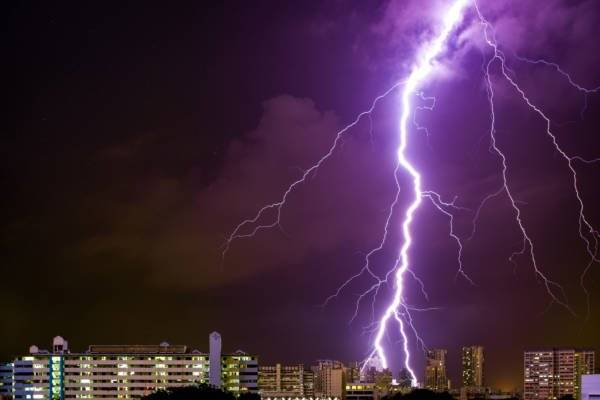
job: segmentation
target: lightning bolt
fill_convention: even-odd
[[[561,286],[551,280],[539,269],[535,254],[534,245],[523,223],[520,210],[507,182],[507,164],[505,155],[498,146],[496,141],[494,93],[490,70],[495,62],[499,65],[501,75],[517,93],[527,106],[545,122],[546,126],[545,132],[557,152],[566,162],[571,174],[574,194],[578,203],[579,211],[578,221],[579,225],[579,235],[584,243],[590,259],[580,278],[580,282],[586,296],[588,311],[590,306],[589,292],[585,285],[585,276],[593,263],[600,261],[597,257],[600,235],[598,231],[591,224],[586,214],[583,199],[579,188],[577,171],[574,166],[574,161],[580,161],[589,164],[600,160],[596,159],[589,160],[577,155],[571,156],[559,145],[556,135],[552,132],[552,121],[539,106],[535,104],[515,80],[506,65],[506,56],[499,48],[493,27],[483,15],[477,2],[475,2],[475,9],[480,22],[483,26],[483,32],[485,41],[492,51],[492,55],[485,68],[485,77],[491,116],[490,133],[492,149],[498,154],[502,163],[502,172],[503,188],[516,214],[516,220],[523,236],[523,244],[522,249],[512,255],[523,254],[528,250],[536,275],[541,278],[548,292],[556,303],[560,304],[574,314],[573,310],[568,306],[565,293]],[[576,83],[569,74],[562,69],[558,64],[544,60],[530,60],[521,56],[516,59],[534,64],[542,64],[553,68],[567,79],[569,84],[585,95],[587,106],[587,96],[598,91],[600,87],[588,89]],[[555,291],[559,290],[560,298]],[[581,112],[583,116],[584,108]]]
[[[382,343],[390,318],[394,317],[398,324],[404,353],[404,365],[411,377],[412,386],[417,386],[417,377],[410,363],[411,355],[408,346],[408,338],[406,333],[405,320],[399,315],[399,310],[403,310],[408,314],[403,298],[405,273],[410,269],[409,252],[412,242],[411,227],[415,213],[422,203],[423,193],[421,187],[421,175],[415,167],[407,158],[405,152],[408,145],[408,123],[412,112],[412,96],[418,92],[419,85],[433,72],[435,59],[445,50],[444,46],[453,29],[461,22],[464,10],[468,4],[469,0],[456,0],[444,15],[441,31],[432,41],[424,45],[419,56],[420,59],[413,68],[403,88],[401,101],[402,109],[400,120],[400,141],[397,153],[399,167],[405,172],[409,174],[412,180],[413,200],[406,210],[402,223],[402,232],[403,242],[399,254],[399,263],[395,270],[395,288],[393,297],[380,320],[378,330],[375,337],[373,354],[377,354],[381,361],[383,368],[388,368],[388,361]]]
[[[574,314],[568,303],[566,293],[558,283],[549,278],[539,266],[533,241],[523,220],[521,207],[509,185],[507,157],[496,141],[496,111],[494,87],[492,77],[492,67],[499,66],[501,76],[515,91],[528,107],[546,123],[546,134],[558,153],[566,162],[572,176],[573,188],[579,209],[579,235],[585,245],[589,260],[580,280],[587,297],[589,314],[589,293],[584,284],[585,276],[592,264],[599,263],[600,233],[591,224],[585,212],[574,163],[579,162],[588,164],[600,161],[600,159],[587,159],[578,155],[569,155],[560,145],[552,129],[552,121],[516,82],[516,73],[507,66],[506,57],[497,43],[493,27],[482,13],[476,0],[454,0],[448,9],[443,10],[439,32],[429,41],[424,42],[417,53],[416,60],[406,80],[396,83],[385,92],[375,98],[368,109],[362,112],[349,124],[335,134],[335,138],[325,155],[302,173],[300,177],[291,183],[278,201],[265,205],[255,215],[240,222],[228,236],[224,244],[222,254],[224,259],[234,240],[252,237],[261,230],[281,227],[281,213],[290,196],[334,154],[344,136],[366,116],[369,120],[369,135],[372,135],[372,114],[379,101],[401,88],[401,112],[399,122],[399,144],[397,150],[397,162],[394,171],[395,195],[389,207],[382,236],[378,245],[364,255],[362,268],[339,286],[337,290],[324,301],[324,306],[339,295],[351,282],[365,275],[372,279],[372,284],[358,296],[350,323],[357,317],[362,301],[372,295],[371,309],[372,321],[368,328],[373,336],[373,348],[363,363],[363,369],[371,358],[378,357],[383,367],[388,369],[389,363],[383,343],[392,319],[397,323],[404,355],[403,364],[410,375],[412,385],[417,387],[417,377],[411,366],[408,331],[424,349],[424,343],[413,323],[411,311],[425,311],[438,309],[433,307],[421,309],[409,305],[404,298],[404,288],[407,275],[419,284],[424,298],[428,298],[423,283],[411,268],[409,255],[413,240],[411,229],[415,215],[425,199],[429,200],[434,208],[449,219],[449,237],[457,244],[457,275],[475,284],[462,267],[463,241],[454,230],[455,213],[461,211],[472,211],[457,205],[457,197],[448,202],[438,193],[432,190],[423,190],[421,174],[406,156],[409,134],[409,121],[416,130],[424,131],[429,140],[429,130],[417,122],[416,113],[422,110],[433,110],[436,97],[426,96],[420,88],[434,71],[438,60],[445,53],[448,40],[456,28],[462,23],[467,9],[472,7],[476,21],[481,24],[484,40],[492,54],[482,67],[490,113],[489,137],[490,141],[489,151],[499,159],[501,184],[498,189],[484,197],[474,212],[471,234],[466,238],[468,242],[475,234],[481,211],[490,200],[505,195],[511,205],[515,220],[522,237],[521,248],[508,258],[513,262],[515,256],[527,254],[536,275],[542,282],[551,300]],[[371,257],[382,250],[387,242],[393,218],[399,205],[400,174],[410,177],[410,192],[412,196],[409,204],[402,215],[401,224],[402,243],[393,266],[382,278],[371,267]],[[552,67],[586,98],[582,115],[587,105],[587,96],[600,91],[600,87],[589,89],[580,85],[556,63],[515,56],[519,61]],[[380,318],[376,319],[376,302],[380,289],[387,284],[393,285],[393,295]],[[427,105],[412,105],[415,98],[419,99]],[[268,212],[274,212],[274,216],[268,217]]]
[[[386,91],[375,98],[368,109],[358,114],[354,121],[343,128],[335,134],[335,139],[326,154],[302,173],[300,177],[290,184],[282,196],[278,201],[264,206],[252,217],[244,220],[237,225],[227,238],[223,246],[222,254],[223,261],[233,241],[237,239],[253,237],[257,233],[262,230],[278,227],[281,228],[281,212],[291,194],[313,174],[332,156],[340,143],[343,137],[365,117],[370,117],[379,101],[386,97],[405,83],[401,81],[396,83]],[[270,222],[264,223],[259,222],[267,212],[275,209],[275,217]],[[247,225],[251,227],[249,231],[243,232]]]
[[[515,58],[520,61],[535,65],[543,65],[551,68],[564,77],[569,84],[584,95],[584,103],[580,113],[582,120],[586,111],[588,106],[588,95],[596,93],[600,91],[600,86],[592,88],[587,88],[576,82],[569,73],[564,70],[560,65],[554,62],[548,61],[544,59],[531,59],[514,54]],[[587,162],[583,158],[582,161]]]

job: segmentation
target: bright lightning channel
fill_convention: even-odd
[[[390,317],[394,317],[398,323],[404,352],[404,366],[410,374],[412,386],[417,386],[417,377],[410,364],[410,352],[408,346],[408,340],[404,321],[400,314],[400,310],[407,312],[403,299],[404,283],[404,276],[410,267],[409,250],[412,244],[411,225],[416,211],[421,204],[423,195],[421,188],[421,175],[406,157],[405,153],[408,143],[408,127],[409,119],[412,114],[412,97],[417,91],[421,82],[429,76],[434,68],[434,61],[444,50],[446,41],[454,29],[462,20],[464,11],[470,0],[457,0],[444,14],[442,28],[438,35],[430,42],[424,45],[419,55],[420,59],[413,68],[402,91],[402,111],[400,119],[400,143],[397,152],[398,162],[402,169],[408,173],[412,179],[414,198],[406,210],[402,224],[402,231],[403,243],[399,253],[399,264],[395,270],[395,289],[393,298],[380,320],[374,343],[374,350],[372,354],[376,353],[381,361],[383,368],[388,368],[388,360],[382,343]]]
[[[334,153],[343,137],[365,117],[369,118],[371,135],[372,125],[372,114],[378,102],[400,88],[402,110],[399,123],[399,146],[397,150],[397,163],[394,172],[396,194],[389,208],[380,244],[365,255],[362,269],[339,286],[336,292],[326,299],[324,305],[339,295],[351,282],[367,273],[376,282],[359,295],[351,322],[357,317],[361,302],[368,296],[373,295],[371,306],[372,322],[368,327],[374,334],[373,349],[363,364],[363,368],[367,366],[369,360],[377,355],[384,369],[389,367],[388,358],[382,343],[391,318],[398,323],[404,354],[403,367],[410,373],[412,386],[417,386],[416,375],[410,364],[411,355],[408,346],[407,325],[422,348],[426,348],[413,323],[410,311],[428,311],[436,308],[418,309],[406,303],[403,296],[406,273],[419,284],[424,297],[428,298],[423,283],[410,267],[409,252],[412,242],[411,226],[416,212],[421,205],[424,198],[429,200],[436,209],[449,218],[449,236],[456,242],[458,249],[458,274],[474,285],[464,270],[462,261],[463,243],[454,230],[454,214],[450,211],[472,211],[456,205],[456,198],[447,202],[437,193],[431,190],[422,190],[421,175],[414,165],[406,158],[410,119],[415,129],[424,131],[429,139],[427,128],[419,125],[416,120],[416,110],[433,110],[435,97],[425,97],[419,86],[430,77],[436,66],[436,60],[444,53],[446,43],[454,30],[462,21],[467,7],[472,4],[477,19],[482,26],[485,43],[492,49],[492,55],[485,65],[483,71],[490,111],[490,151],[498,156],[501,163],[500,174],[502,183],[499,189],[483,198],[474,214],[471,233],[467,241],[474,236],[481,210],[492,199],[506,194],[515,214],[515,219],[522,236],[522,247],[508,258],[511,262],[516,255],[528,253],[536,274],[542,281],[551,299],[573,313],[567,302],[566,294],[560,285],[547,277],[538,266],[533,242],[523,222],[521,209],[509,186],[507,175],[508,167],[507,158],[496,142],[494,90],[491,77],[491,68],[495,62],[499,64],[502,77],[515,89],[527,106],[546,122],[546,132],[557,152],[565,159],[572,174],[574,192],[579,205],[579,236],[585,244],[590,260],[581,277],[581,284],[588,299],[588,315],[589,311],[589,294],[584,284],[585,275],[594,262],[600,263],[598,256],[600,249],[600,234],[591,224],[584,211],[584,204],[579,189],[576,171],[573,164],[577,161],[588,164],[598,162],[600,158],[586,159],[577,155],[568,155],[561,147],[551,129],[552,123],[540,107],[534,104],[513,77],[515,73],[506,64],[506,57],[497,44],[493,27],[482,14],[476,0],[456,0],[443,14],[441,29],[432,40],[424,43],[417,54],[417,60],[407,79],[396,83],[385,92],[375,98],[368,109],[358,114],[354,121],[336,133],[335,138],[327,153],[311,166],[297,179],[291,183],[278,201],[264,206],[252,217],[244,220],[235,227],[226,240],[222,252],[223,259],[234,240],[253,236],[262,230],[281,226],[281,213],[290,195],[324,164]],[[399,203],[400,186],[399,175],[402,170],[411,177],[413,198],[403,216],[401,225],[402,245],[394,265],[383,278],[373,271],[370,264],[371,256],[382,250],[387,241],[394,211]],[[570,85],[585,95],[586,100],[582,114],[587,106],[587,96],[600,91],[600,87],[588,89],[578,84],[558,64],[544,60],[533,60],[516,56],[519,61],[552,67],[567,80]],[[393,277],[394,295],[380,319],[375,322],[375,303],[382,286],[390,282]],[[431,106],[412,106],[413,96],[431,102]],[[274,212],[275,216],[266,222],[262,222],[268,212]]]

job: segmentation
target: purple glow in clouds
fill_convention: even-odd
[[[399,255],[400,264],[396,267],[395,284],[395,291],[392,302],[388,306],[379,323],[379,327],[374,342],[375,351],[382,361],[383,368],[388,368],[388,361],[381,343],[386,331],[388,322],[393,315],[399,324],[400,332],[403,338],[404,360],[404,365],[411,375],[412,386],[417,386],[417,380],[416,375],[410,365],[410,355],[404,323],[399,311],[408,312],[403,300],[404,276],[410,265],[408,252],[412,243],[412,237],[410,229],[414,213],[419,207],[422,201],[421,175],[405,156],[405,152],[408,142],[408,122],[412,112],[411,98],[416,94],[420,83],[428,77],[433,69],[433,61],[444,51],[444,45],[453,29],[462,20],[464,9],[470,0],[457,0],[445,13],[443,20],[443,28],[436,38],[423,46],[418,58],[420,58],[410,74],[402,91],[402,111],[400,121],[400,144],[398,150],[398,166],[410,174],[413,183],[414,199],[407,209],[402,224],[403,243]],[[397,179],[398,191],[401,190]]]
[[[581,277],[581,284],[587,294],[584,284],[585,275],[592,263],[600,261],[597,256],[600,234],[590,223],[584,212],[584,203],[579,190],[574,162],[596,163],[599,159],[588,160],[578,156],[568,155],[561,147],[551,129],[551,121],[540,107],[535,105],[526,93],[516,82],[505,63],[505,56],[497,44],[492,26],[485,18],[474,0],[455,0],[446,8],[440,11],[440,25],[431,39],[420,44],[407,79],[396,83],[372,102],[369,109],[359,114],[354,121],[338,132],[327,153],[303,173],[301,177],[290,184],[280,199],[259,209],[256,214],[237,225],[226,240],[222,253],[224,257],[234,240],[253,236],[262,230],[280,226],[282,209],[291,193],[301,185],[331,157],[343,136],[365,116],[370,116],[380,100],[399,89],[401,97],[401,111],[399,121],[399,146],[397,150],[397,162],[394,172],[396,187],[396,194],[389,208],[381,240],[378,246],[366,254],[362,269],[343,283],[332,296],[326,299],[325,304],[336,296],[354,280],[366,274],[376,282],[358,297],[352,321],[357,315],[361,301],[368,296],[373,295],[373,312],[375,316],[375,301],[383,284],[393,284],[393,295],[380,317],[372,324],[374,336],[372,348],[363,366],[367,365],[370,359],[377,356],[383,368],[389,368],[390,361],[383,344],[392,318],[398,323],[404,355],[403,364],[410,374],[412,386],[417,386],[418,380],[412,366],[407,332],[409,328],[418,342],[423,343],[413,323],[410,313],[411,308],[406,302],[404,296],[406,273],[410,273],[423,289],[422,283],[411,270],[410,251],[413,240],[411,229],[415,214],[425,198],[430,200],[436,209],[449,218],[450,226],[449,235],[458,245],[458,273],[471,283],[471,279],[464,273],[462,262],[462,240],[454,231],[454,210],[463,209],[455,205],[455,200],[447,202],[435,191],[422,189],[421,174],[406,156],[409,134],[409,120],[419,129],[412,116],[419,107],[412,106],[414,98],[436,100],[432,97],[425,97],[419,88],[432,77],[442,57],[447,53],[449,39],[463,21],[468,11],[477,25],[481,26],[485,45],[493,52],[484,67],[484,79],[490,107],[490,150],[500,160],[501,187],[484,198],[475,212],[474,223],[476,223],[481,210],[490,199],[505,193],[515,214],[515,220],[522,237],[522,247],[516,254],[528,254],[536,274],[542,281],[552,301],[561,305],[572,312],[562,287],[547,277],[539,267],[534,250],[534,244],[521,217],[521,210],[511,191],[507,175],[508,165],[507,158],[496,142],[495,131],[494,91],[490,68],[497,62],[500,67],[501,78],[505,79],[530,109],[546,122],[546,132],[556,150],[567,163],[573,179],[573,189],[579,205],[579,235],[585,245],[590,260]],[[400,191],[399,173],[408,174],[411,184],[411,200],[400,220],[402,241],[394,267],[383,277],[374,272],[370,264],[371,256],[382,250],[388,238],[394,210],[398,204]],[[543,60],[529,60],[517,57],[521,61],[542,64],[556,69],[574,87],[586,95],[600,89],[586,89],[576,84],[557,64]],[[276,213],[272,220],[263,221],[268,211]]]

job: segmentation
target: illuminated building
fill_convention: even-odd
[[[304,372],[303,377],[304,393],[305,397],[311,398],[315,397],[314,384],[315,376],[314,372],[308,369],[305,369]]]
[[[524,400],[536,400],[557,399],[565,395],[571,395],[577,399],[579,395],[580,380],[582,375],[594,373],[594,352],[589,350],[561,349],[550,349],[552,350],[526,351],[524,355]]]
[[[580,399],[582,380],[583,375],[595,374],[595,352],[588,350],[575,351],[575,371],[576,369],[575,378],[575,398]]]
[[[447,350],[442,349],[427,350],[427,355],[425,377],[425,388],[435,391],[445,391],[449,389],[448,379],[446,373],[446,360]]]
[[[390,369],[383,369],[383,364],[378,356],[376,355],[368,359],[361,372],[360,381],[368,383],[374,383],[379,393],[387,393],[392,383],[393,378]],[[357,382],[357,380],[349,380],[349,382]]]
[[[258,384],[261,397],[290,397],[294,398],[311,397],[314,395],[312,373],[311,371],[306,371],[302,364],[286,366],[279,364],[271,366],[260,366],[258,374]]]
[[[13,367],[13,363],[5,363],[0,365],[0,399],[5,398],[12,397],[12,387]]]
[[[366,370],[373,369],[377,371],[381,371],[384,369],[382,360],[380,358],[377,354],[375,354],[367,360],[365,365],[364,368]]]
[[[258,361],[256,357],[239,350],[232,354],[222,356],[221,372],[222,378],[222,388],[235,394],[245,392],[258,393]]]
[[[374,383],[360,382],[353,382],[345,385],[346,400],[373,400],[377,398],[377,391],[376,387]]]
[[[470,346],[462,348],[462,387],[482,388],[484,385],[483,373],[484,363],[483,346]]]
[[[341,362],[333,360],[319,360],[318,365],[312,368],[315,375],[314,384],[314,395],[318,397],[344,398],[345,382],[345,370],[344,366]]]
[[[580,400],[595,400],[600,399],[600,375],[597,374],[593,375],[581,375],[581,381]]]
[[[157,345],[91,345],[85,353],[70,353],[67,341],[57,336],[53,342],[52,352],[41,350],[34,346],[30,346],[30,355],[17,358],[14,362],[11,388],[14,399],[53,399],[60,400],[72,398],[139,398],[160,389],[205,383],[209,383],[211,355],[195,350],[188,351],[187,346],[164,343]],[[249,392],[257,393],[258,362],[255,357],[242,352],[231,354],[221,355],[219,350],[219,369],[224,388],[234,393]]]
[[[359,362],[355,361],[354,362],[350,362],[346,367],[346,381],[349,382],[360,382],[361,380],[361,367]]]

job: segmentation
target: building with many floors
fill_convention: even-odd
[[[482,346],[469,346],[462,348],[462,386],[470,388],[480,388],[484,387],[484,350]]]
[[[449,385],[446,370],[446,362],[447,350],[443,349],[433,349],[427,351],[427,355],[425,375],[425,388],[435,391],[445,391],[449,389]]]
[[[15,399],[54,399],[58,400],[84,398],[138,398],[160,389],[205,383],[209,383],[211,375],[211,355],[179,345],[171,345],[165,342],[158,345],[91,345],[86,352],[72,353],[68,346],[68,342],[61,337],[54,337],[52,351],[41,350],[36,346],[31,346],[29,355],[17,358],[11,366],[10,394]],[[258,363],[256,357],[239,351],[233,354],[219,354],[217,385],[235,393],[247,392],[258,393]],[[213,363],[213,377],[215,368]]]
[[[314,398],[315,396],[315,392],[314,388],[315,382],[315,375],[313,371],[309,369],[305,369],[304,372],[303,378],[304,392],[304,396],[310,398]]]
[[[345,384],[345,367],[341,362],[334,360],[318,360],[317,365],[311,368],[314,374],[314,396],[322,398],[344,398]]]
[[[222,388],[235,394],[244,393],[242,392],[258,393],[258,360],[256,356],[250,355],[240,350],[232,354],[226,354],[221,356],[222,364],[221,363]]]
[[[570,395],[578,399],[580,394],[580,386],[581,376],[585,374],[593,374],[595,366],[595,351],[587,350],[565,349],[552,349],[548,350],[524,351],[524,385],[523,400],[554,400],[566,395]]]
[[[0,363],[0,399],[5,398],[12,397],[12,386],[13,364],[11,363]]]
[[[277,364],[268,366],[259,366],[258,382],[259,390],[261,397],[265,398],[276,398],[280,397],[291,398],[308,398],[314,396],[314,380],[312,371],[305,369],[304,365],[300,364],[294,365],[286,365]]]

